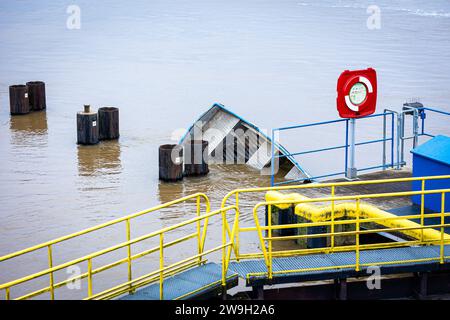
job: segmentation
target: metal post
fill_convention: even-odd
[[[132,259],[131,244],[128,244],[127,249],[127,254],[128,274],[128,280],[130,283],[130,289],[129,293],[131,294],[133,293],[132,286]],[[126,219],[126,238],[128,242],[131,240],[131,236],[130,219]]]
[[[92,258],[89,258],[88,261],[88,297],[91,297],[93,295],[92,282]]]
[[[164,234],[162,233],[160,233],[160,244],[159,248],[160,262],[159,284],[159,290],[160,300],[164,300],[164,270],[163,272],[164,266],[164,250],[163,252],[164,246]]]
[[[387,134],[386,129],[386,112],[385,110],[383,117],[383,147],[382,162],[383,166],[382,170],[386,170],[386,138]]]
[[[350,157],[349,166],[347,169],[346,174],[346,178],[349,179],[355,179],[357,176],[357,171],[355,163],[355,122],[356,122],[354,118],[353,118],[351,119],[350,120]]]
[[[401,112],[400,119],[400,133],[399,135],[401,143],[401,148],[400,146],[401,152],[401,165],[405,164],[404,163],[404,131],[405,113],[403,112]]]
[[[272,237],[272,205],[269,205],[268,208],[268,245],[269,257],[268,274],[268,278],[271,279],[272,279],[273,275],[272,262]]]
[[[391,144],[391,168],[394,168],[394,136],[395,114],[393,113],[390,114],[392,115],[391,122],[391,136],[390,140]]]
[[[274,136],[274,129],[272,129],[272,135],[271,140],[272,138],[271,149],[271,185],[273,188],[274,184],[275,166],[275,159],[274,148],[275,150],[274,143],[275,145]]]
[[[49,277],[50,275],[50,294],[51,300],[54,300],[54,277],[53,272],[50,272]],[[48,245],[48,263],[50,270],[53,266],[52,249],[52,245]]]
[[[335,240],[334,232],[335,232],[334,218],[335,214],[335,202],[333,199],[331,202],[331,234],[332,232],[331,241],[331,248],[332,252],[334,250]],[[334,198],[335,194],[335,186],[332,186],[331,189],[331,197]]]
[[[348,165],[348,135],[349,119],[345,119],[346,121],[346,127],[345,144],[345,168],[344,172],[347,173]]]
[[[197,222],[197,238],[198,256],[199,254],[198,261],[199,266],[201,264],[202,258],[201,253],[202,255],[202,244],[201,227],[201,223],[199,219]],[[196,200],[196,214],[197,218],[200,217],[201,212],[200,203],[200,196],[198,196]],[[204,227],[205,229],[206,225],[204,225]]]
[[[413,142],[413,148],[416,148],[418,144],[418,133],[419,129],[418,120],[418,111],[415,107],[413,111],[413,137],[414,135]]]
[[[360,230],[360,200],[358,197],[356,200],[356,245],[355,243],[356,250],[355,255],[356,253],[356,264],[355,269],[356,271],[360,271],[360,238],[359,234]]]
[[[400,150],[402,142],[401,137],[402,126],[402,122],[401,115],[397,115],[397,130],[396,149],[396,156],[397,160],[396,169],[399,170],[400,170],[402,165],[403,165],[403,157]]]
[[[445,192],[442,192],[441,197],[441,221],[440,236],[441,234],[440,241],[440,264],[443,264],[444,262],[445,255],[444,254],[444,235],[445,215]]]
[[[239,192],[236,192],[235,197],[236,211],[237,215],[236,222],[236,228],[235,245],[236,243],[235,249],[235,253],[237,261],[239,261],[239,249],[240,245],[239,234],[239,217],[240,213],[239,208]]]

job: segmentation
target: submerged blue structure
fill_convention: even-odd
[[[413,177],[431,176],[438,175],[446,175],[450,174],[450,137],[442,135],[439,135],[410,151],[413,155]],[[424,196],[424,207],[434,212],[441,212],[441,194],[430,194]],[[450,187],[450,179],[444,179],[440,180],[433,180],[427,181],[424,190],[430,190],[445,189]],[[420,191],[422,188],[421,181],[415,181],[413,184],[413,191]],[[412,196],[412,200],[414,204],[421,205],[421,195]],[[450,199],[446,199],[445,203],[445,212],[450,212]]]

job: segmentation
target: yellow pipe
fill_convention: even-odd
[[[368,204],[359,204],[360,218],[365,219],[377,218],[376,223],[389,228],[412,228],[401,232],[412,238],[421,240],[423,231],[423,240],[441,240],[440,232],[431,228],[416,230],[413,228],[420,228],[420,224],[414,222],[407,219],[397,219],[396,215],[387,212]],[[331,206],[323,206],[321,207],[307,203],[300,203],[295,206],[295,214],[313,222],[324,222],[330,220],[332,210]],[[287,201],[287,203],[278,203],[274,205],[281,209],[285,209],[291,206],[292,203],[305,201],[312,202],[311,199],[297,193],[283,194],[276,191],[268,191],[265,197],[267,202],[277,201],[278,202]],[[357,206],[355,203],[346,202],[334,205],[334,219],[351,218],[357,217]],[[449,240],[450,236],[445,233],[444,239]]]
[[[270,191],[288,190],[299,189],[314,189],[330,187],[365,185],[380,184],[390,183],[407,182],[427,180],[431,180],[450,179],[450,175],[442,175],[438,176],[429,176],[419,177],[403,178],[387,179],[369,180],[361,181],[339,182],[317,183],[304,184],[296,185],[285,186],[267,187],[251,188],[243,189],[236,189],[231,191],[223,198],[221,206],[225,207],[228,200],[233,194],[240,193],[248,193]]]

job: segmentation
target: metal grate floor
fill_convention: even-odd
[[[221,287],[222,269],[221,265],[213,263],[206,263],[206,264],[187,270],[164,280],[164,300],[188,299],[198,297]],[[131,294],[121,297],[120,300],[159,300],[160,296],[159,289],[159,282],[157,282],[137,290],[134,294]],[[229,271],[227,275],[227,283],[230,285],[237,282],[238,275],[236,273]]]
[[[356,258],[355,252],[339,252],[328,254],[318,254],[289,257],[273,258],[273,271],[283,271],[323,267],[330,268],[326,270],[314,271],[286,272],[278,274],[274,274],[271,283],[282,283],[323,279],[332,279],[338,276],[347,276],[355,272],[354,268],[343,268],[338,266],[350,265],[354,265]],[[401,267],[403,272],[407,272],[408,267],[413,272],[415,267],[423,265],[439,265],[439,260],[433,261],[405,262],[409,260],[420,259],[440,258],[440,246],[418,246],[416,247],[409,247],[373,250],[364,250],[360,252],[360,264],[373,264],[385,262],[393,262],[392,264],[380,265],[381,271],[389,269],[389,273],[395,273],[395,269]],[[247,284],[250,285],[254,282],[265,282],[261,280],[268,280],[266,276],[251,276],[250,273],[268,272],[263,258],[258,260],[243,260],[239,262],[230,262],[229,269],[239,274],[239,276],[247,280]],[[444,246],[445,263],[450,262],[450,245]],[[361,271],[365,273],[367,266],[361,266]]]

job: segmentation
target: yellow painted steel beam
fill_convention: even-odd
[[[313,183],[297,185],[284,186],[268,187],[252,188],[236,189],[230,192],[223,198],[222,203],[222,207],[225,207],[227,202],[230,197],[237,193],[251,193],[255,192],[276,191],[288,190],[301,189],[306,189],[319,188],[347,186],[365,185],[380,184],[385,184],[403,182],[422,181],[446,179],[450,179],[450,175],[440,175],[438,176],[434,176],[414,177],[406,178],[384,179],[373,180],[357,181],[338,182],[322,183]]]

